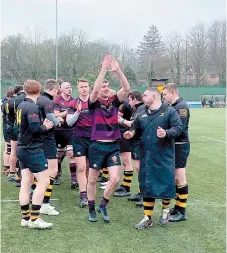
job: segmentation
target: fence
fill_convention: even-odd
[[[201,95],[226,95],[226,88],[212,87],[179,87],[179,92],[183,99],[189,101],[200,101],[201,97]],[[8,88],[14,86],[13,82],[9,82],[9,83],[2,85],[1,86],[1,97],[3,97],[4,96],[7,89]],[[131,89],[138,90],[142,93],[143,93],[146,88],[145,86],[138,86],[132,85]],[[78,95],[75,85],[73,88],[73,95],[76,96]],[[119,86],[113,86],[112,88],[117,89],[115,90],[119,89]]]

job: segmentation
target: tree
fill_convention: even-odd
[[[192,28],[191,31],[188,36],[189,46],[189,58],[193,68],[196,75],[196,84],[199,84],[204,83],[205,79],[207,60],[208,55],[207,48],[208,44],[207,37],[207,31],[206,27],[204,23],[199,23]]]
[[[208,30],[208,68],[209,72],[218,74],[220,78],[220,82],[224,84],[226,83],[226,21],[214,21],[211,25]]]
[[[126,77],[130,84],[135,84],[133,85],[137,84],[137,79],[136,74],[133,69],[129,66],[126,66],[124,70],[124,73]]]
[[[137,52],[140,64],[142,74],[144,74],[145,73],[149,82],[150,83],[155,74],[154,71],[154,67],[155,61],[154,63],[155,58],[161,50],[162,49],[162,45],[161,36],[157,28],[153,24],[149,29],[147,33],[144,37],[137,50]]]

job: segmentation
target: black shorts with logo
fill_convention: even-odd
[[[88,157],[89,146],[91,145],[91,139],[87,137],[85,137],[73,136],[72,141],[74,157],[79,157],[84,156]]]
[[[100,170],[107,167],[109,168],[115,166],[121,166],[119,142],[117,141],[112,142],[108,142],[92,141],[91,145],[89,147],[89,151],[88,155],[89,159],[89,167],[96,170]]]
[[[176,169],[181,168],[186,168],[187,161],[190,151],[190,143],[184,143],[182,144],[175,144],[175,167]]]
[[[71,145],[72,143],[72,131],[71,129],[69,130],[55,130],[55,139],[57,147],[57,148],[62,149],[64,149],[67,145]]]

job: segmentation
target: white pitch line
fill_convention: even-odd
[[[8,203],[19,202],[19,200],[1,200],[1,203]],[[49,199],[52,201],[57,201],[60,199]]]
[[[201,136],[204,138],[218,142],[222,143],[226,143],[227,142],[216,139],[204,136]]]

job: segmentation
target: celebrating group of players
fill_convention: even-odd
[[[111,221],[106,210],[111,195],[118,197],[130,196],[133,173],[132,159],[138,173],[139,191],[135,196],[128,197],[132,201],[136,201],[137,206],[144,206],[144,218],[134,227],[139,229],[153,226],[152,218],[151,218],[156,199],[162,199],[163,208],[159,223],[164,226],[170,221],[181,221],[186,219],[185,211],[188,194],[188,186],[186,181],[185,170],[190,148],[188,134],[189,112],[187,104],[179,97],[176,85],[172,83],[166,85],[161,95],[155,86],[147,88],[142,96],[139,91],[130,91],[130,85],[113,56],[107,55],[103,60],[101,70],[91,90],[88,81],[84,79],[79,79],[77,85],[79,97],[75,99],[71,96],[72,92],[72,87],[70,83],[57,81],[52,79],[47,80],[43,91],[40,83],[35,80],[27,80],[24,85],[8,89],[2,106],[3,122],[3,130],[6,147],[4,154],[4,173],[8,172],[8,180],[17,184],[20,188],[19,198],[22,216],[21,226],[42,229],[54,226],[40,218],[40,214],[59,215],[58,211],[50,203],[53,184],[61,184],[61,163],[67,153],[71,175],[71,188],[79,188],[80,194],[79,204],[81,208],[88,206],[90,222],[97,222],[97,217],[95,205],[97,181],[101,181],[104,193],[97,210],[105,222]],[[105,78],[107,71],[114,73],[120,81],[121,88],[116,92],[110,88]],[[122,168],[123,164],[124,172],[123,182],[119,185]],[[176,199],[174,208],[170,209],[170,203],[172,198]],[[21,182],[17,179],[19,174]]]

